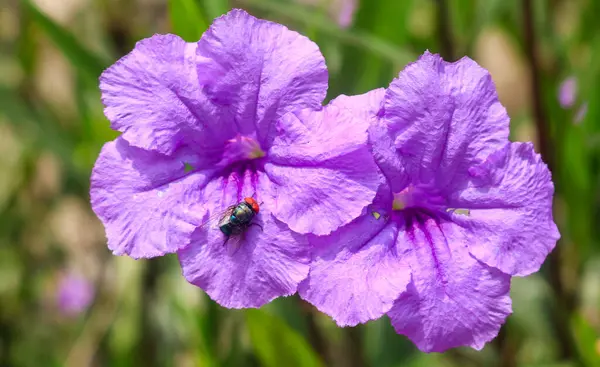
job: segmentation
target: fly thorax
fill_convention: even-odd
[[[250,222],[254,216],[254,213],[249,205],[245,203],[241,203],[241,204],[237,206],[234,210],[231,216],[236,218],[231,221],[236,221],[240,223],[241,224],[246,224]]]

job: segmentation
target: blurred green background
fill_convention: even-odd
[[[600,0],[295,0],[1,0],[0,15],[0,367],[27,366],[348,366],[352,367],[447,366],[600,366],[600,79]],[[513,313],[497,338],[478,353],[464,347],[441,354],[421,354],[405,337],[395,334],[386,318],[353,328],[339,329],[327,318],[296,297],[279,299],[259,310],[224,310],[182,278],[175,255],[144,262],[112,256],[106,248],[103,228],[90,209],[88,191],[90,170],[103,143],[116,137],[103,115],[97,79],[102,70],[132,49],[136,41],[156,33],[174,32],[189,41],[196,41],[214,18],[234,7],[242,7],[256,16],[280,22],[316,41],[327,59],[330,75],[329,96],[360,93],[387,85],[402,67],[428,48],[453,61],[467,54],[489,69],[511,117],[512,139],[533,142],[551,166],[556,187],[555,216],[563,237],[539,274],[512,280]],[[61,284],[70,276],[79,278],[94,293],[88,308],[84,302],[79,311],[67,312],[59,303]],[[575,102],[563,109],[558,100],[561,83],[570,76],[576,79]]]

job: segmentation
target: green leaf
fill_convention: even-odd
[[[228,0],[204,0],[204,6],[207,14],[210,19],[213,19],[221,16],[228,12],[231,8],[229,4]]]
[[[207,22],[199,5],[197,0],[168,0],[169,12],[171,24],[173,32],[189,42],[194,42],[199,40],[203,33],[208,27]]]
[[[250,309],[245,312],[246,322],[250,335],[252,345],[262,365],[268,367],[278,367],[282,366],[291,367],[305,367],[324,366],[317,355],[303,338],[280,319],[261,310]]]
[[[366,324],[364,328],[365,353],[368,359],[370,366],[387,367],[405,366],[411,360],[421,355],[408,339],[397,334],[387,318],[381,318]],[[430,364],[425,366],[436,366]]]
[[[412,1],[405,0],[400,1],[389,1],[367,2],[362,3],[360,8],[361,16],[359,20],[361,24],[356,25],[370,32],[371,35],[385,42],[389,42],[390,47],[399,47],[407,42],[409,35],[407,31],[408,27],[399,27],[398,24],[406,24],[409,18],[412,5]],[[356,60],[355,70],[361,70],[357,75],[357,79],[353,88],[356,92],[363,92],[386,85],[390,82],[397,72],[398,62],[388,63],[383,59],[374,53],[365,55],[355,55],[350,58],[346,58],[346,62],[352,63]],[[407,60],[401,61],[402,66],[413,59]]]
[[[67,30],[55,22],[38,9],[29,1],[24,1],[24,6],[32,20],[51,40],[56,46],[70,62],[76,70],[90,82],[97,83],[98,77],[109,64],[107,61],[91,52],[85,47]]]
[[[580,353],[585,362],[585,366],[595,367],[600,366],[600,358],[599,358],[596,350],[597,334],[593,327],[592,327],[580,313],[573,315],[571,321]]]

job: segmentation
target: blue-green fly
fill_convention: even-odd
[[[232,237],[236,237],[241,238],[248,228],[254,225],[258,226],[261,230],[263,229],[261,225],[253,221],[260,209],[259,203],[253,197],[246,197],[244,200],[235,205],[230,206],[213,218],[219,218],[217,225],[220,231],[224,234],[225,238],[223,245],[226,245]],[[212,217],[201,226],[202,227],[209,224],[212,222]],[[235,250],[237,249],[237,245],[232,244],[231,248]]]
[[[253,224],[258,226],[262,229],[260,225],[252,222],[253,219],[259,212],[260,207],[257,201],[251,197],[246,197],[243,201],[234,206],[228,208],[223,215],[218,225],[222,233],[227,237],[226,242],[231,235],[238,235],[245,232],[245,230]]]

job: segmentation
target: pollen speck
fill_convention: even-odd
[[[184,172],[187,173],[188,173],[194,170],[194,168],[190,163],[184,162]]]
[[[381,216],[381,214],[375,211],[372,212],[373,217],[377,220],[379,220],[379,219]]]
[[[449,208],[445,211],[449,212],[453,212],[452,213],[460,215],[469,216],[470,214],[470,210],[468,209],[461,209]]]

